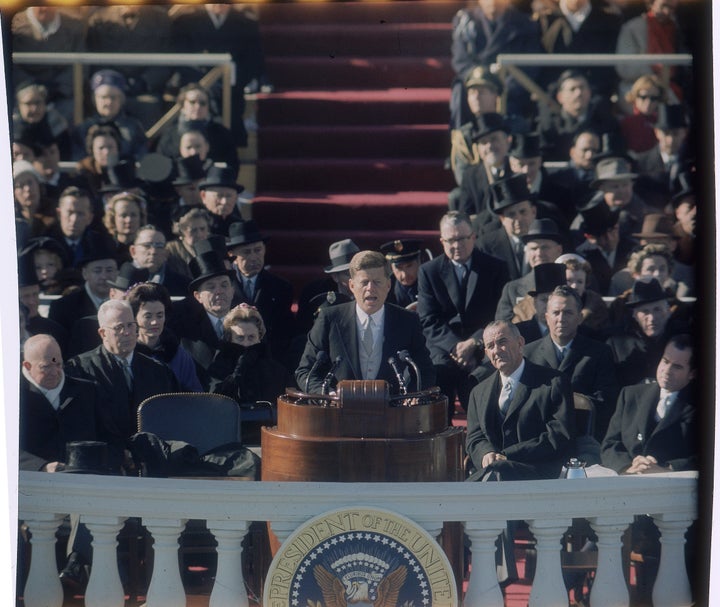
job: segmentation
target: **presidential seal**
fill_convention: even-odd
[[[427,532],[411,520],[389,511],[367,508],[334,510],[314,518],[299,528],[282,544],[269,569],[264,590],[263,607],[456,607],[459,603],[452,569],[440,546]]]

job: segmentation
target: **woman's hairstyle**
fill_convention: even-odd
[[[667,100],[667,91],[657,76],[653,74],[646,74],[636,79],[631,88],[625,95],[625,99],[632,104],[634,103],[640,91],[644,89],[656,88],[659,92],[658,94],[660,103],[665,103]]]
[[[181,236],[183,230],[189,226],[191,221],[198,219],[204,219],[207,223],[209,227],[211,220],[208,211],[203,208],[194,208],[181,216],[178,220],[174,221],[172,227],[172,233],[177,236]]]
[[[116,231],[115,224],[116,214],[115,205],[121,201],[127,201],[135,203],[138,207],[140,215],[139,225],[144,225],[147,221],[146,200],[140,196],[127,192],[121,192],[111,197],[107,204],[103,218],[103,224],[111,235],[116,236]]]
[[[266,333],[265,324],[259,311],[255,307],[242,303],[230,310],[223,320],[224,334],[225,339],[230,340],[230,328],[235,325],[245,322],[255,324],[258,330],[259,338],[262,341]]]
[[[635,275],[639,275],[641,271],[644,260],[654,256],[659,256],[664,258],[667,263],[669,272],[672,273],[674,265],[673,256],[666,244],[652,243],[646,245],[640,249],[631,254],[626,267]]]
[[[132,286],[127,293],[126,300],[132,308],[133,316],[137,316],[142,305],[146,303],[158,301],[164,305],[166,316],[169,314],[171,307],[171,299],[169,293],[165,287],[156,283],[146,282]]]
[[[194,82],[186,85],[182,87],[179,91],[177,97],[176,102],[181,108],[184,103],[186,95],[190,92],[195,91],[199,91],[203,93],[208,101],[208,103],[210,99],[210,95],[208,90],[204,87],[198,83]]]
[[[85,138],[85,143],[86,151],[89,156],[92,156],[93,144],[94,139],[101,136],[106,136],[111,137],[116,141],[119,152],[121,145],[122,137],[118,129],[114,124],[108,123],[97,124],[90,127]]]

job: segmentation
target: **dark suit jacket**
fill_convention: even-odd
[[[508,272],[509,280],[515,280],[523,275],[522,268],[519,263],[512,242],[504,228],[482,234],[479,239],[477,245],[480,250],[487,254],[505,261]]]
[[[556,350],[550,336],[548,335],[526,346],[524,352],[526,359],[536,364],[561,371],[570,379],[573,391],[587,396],[594,404],[596,411],[595,429],[594,436],[598,441],[602,441],[610,419],[614,411],[619,388],[610,348],[605,344],[579,334],[574,339],[561,364],[558,366]]]
[[[359,345],[357,329],[355,301],[323,309],[316,320],[309,334],[303,355],[295,376],[299,386],[304,390],[307,378],[316,360],[319,351],[325,351],[332,362],[340,355],[343,359],[336,368],[335,375],[338,380],[355,380],[362,379],[358,350]],[[421,390],[433,386],[435,382],[435,374],[425,342],[417,315],[411,312],[390,304],[386,304],[383,334],[382,362],[376,379],[390,382],[392,392],[397,393],[397,383],[394,372],[386,360],[400,350],[407,350],[419,368],[422,378]],[[308,391],[312,393],[319,393],[325,376],[329,369],[329,365],[321,366],[310,375]],[[414,383],[409,386],[412,391]]]
[[[504,286],[495,311],[495,319],[502,319],[511,321],[513,317],[513,309],[519,298],[525,297],[529,291],[535,289],[534,272],[529,273],[517,279],[507,282]]]
[[[79,261],[89,252],[99,248],[103,250],[116,250],[116,244],[112,238],[105,232],[101,232],[88,228],[81,237],[79,243],[74,253],[67,243],[58,223],[54,223],[46,231],[44,235],[54,238],[61,246],[63,250],[69,266],[76,267]]]
[[[97,315],[97,309],[91,299],[87,294],[83,285],[80,289],[51,302],[48,314],[48,318],[60,324],[70,334],[72,334],[73,327],[78,320],[84,317]]]
[[[69,360],[66,365],[67,374],[96,382],[99,391],[100,399],[99,417],[104,430],[107,434],[107,441],[118,447],[124,447],[125,443],[137,430],[136,410],[139,404],[148,397],[161,393],[174,392],[180,390],[174,374],[167,365],[146,356],[138,352],[134,353],[131,368],[133,379],[133,391],[128,389],[122,368],[113,356],[102,345],[92,350],[81,354]]]
[[[57,461],[64,462],[66,458],[66,443],[74,441],[99,440],[97,409],[100,403],[95,385],[91,382],[66,376],[64,386],[60,393],[60,408],[56,411],[44,395],[21,374],[20,378],[19,435],[19,464],[21,470],[39,470],[49,462]]]
[[[413,303],[417,302],[418,296],[418,287],[417,282],[412,286],[405,288],[393,277],[392,280],[392,286],[387,299],[387,303],[392,303],[404,308]]]
[[[479,164],[471,165],[467,167],[463,173],[459,200],[458,205],[458,210],[462,211],[469,215],[476,215],[487,209],[492,209],[493,203],[493,198],[491,190],[491,182],[486,167],[481,161]],[[511,173],[508,160],[506,157],[503,169],[497,179],[510,175]]]
[[[531,318],[531,319],[515,323],[515,324],[524,340],[526,344],[529,344],[538,341],[544,337],[539,324],[535,317]]]
[[[504,418],[500,415],[498,403],[501,388],[499,371],[494,373],[471,391],[468,411],[466,449],[481,477],[485,471],[481,464],[484,455],[490,452],[501,453],[507,457],[507,462],[492,464],[493,469],[497,468],[505,480],[557,478],[572,444],[574,421],[571,386],[567,378],[557,371],[539,366],[526,360],[526,365]]]
[[[503,261],[475,249],[472,254],[465,298],[463,302],[461,295],[461,288],[457,280],[452,262],[443,254],[421,265],[418,278],[418,312],[433,363],[437,365],[453,364],[449,355],[457,343],[473,336],[480,341],[485,325],[492,321],[496,306],[504,285],[508,281],[507,269]]]
[[[654,420],[656,409],[660,396],[660,387],[656,384],[638,384],[623,388],[619,396],[616,409],[603,442],[601,454],[602,465],[621,472],[631,465],[633,459],[638,455],[653,455],[661,466],[671,465],[674,470],[697,470],[699,452],[696,421],[696,409],[690,385],[679,393],[676,400],[664,418],[656,424]]]
[[[598,248],[590,246],[581,246],[577,248],[577,253],[583,256],[592,268],[592,273],[597,285],[597,289],[601,295],[608,295],[610,284],[613,275],[627,266],[627,262],[630,255],[635,247],[635,243],[630,239],[620,236],[614,263],[612,267],[608,264],[607,260]]]

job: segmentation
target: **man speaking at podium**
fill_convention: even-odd
[[[384,380],[389,383],[391,395],[401,391],[398,376],[403,377],[403,383],[410,388],[427,389],[435,384],[435,373],[417,315],[392,304],[385,303],[391,287],[391,269],[383,254],[373,251],[361,251],[352,257],[349,268],[349,287],[356,301],[322,309],[309,333],[304,352],[295,376],[299,386],[304,392],[315,393],[326,392],[340,380]],[[402,372],[406,361],[415,363],[420,376],[410,383],[407,368]]]

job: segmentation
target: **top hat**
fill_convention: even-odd
[[[149,271],[144,268],[137,268],[130,262],[126,262],[122,264],[115,280],[111,281],[106,281],[108,286],[119,290],[126,291],[134,284],[147,281],[149,278]]]
[[[540,294],[552,292],[556,287],[567,284],[566,271],[564,264],[552,262],[537,265],[533,270],[534,280],[535,285],[534,290],[529,290],[528,293],[532,298]]]
[[[325,267],[324,273],[334,273],[348,270],[350,262],[353,256],[360,251],[359,247],[350,239],[345,239],[332,243],[329,248],[329,254],[331,265]]]
[[[510,130],[504,118],[501,114],[493,112],[486,112],[474,118],[470,136],[473,143],[485,136],[497,131],[503,131],[510,135]]]
[[[76,265],[81,268],[88,263],[95,261],[112,259],[117,260],[117,250],[115,244],[111,240],[96,233],[86,233],[86,237],[82,243],[82,251],[81,256]]]
[[[650,213],[644,216],[641,231],[631,235],[635,238],[660,238],[667,237],[674,238],[673,225],[673,220],[667,215],[663,213]]]
[[[498,180],[491,184],[491,188],[493,196],[493,206],[492,210],[496,213],[500,213],[503,209],[522,202],[531,200],[531,195],[527,186],[527,181],[525,175],[521,174],[514,174],[509,177]]]
[[[603,159],[612,157],[625,159],[630,164],[631,160],[627,153],[627,144],[625,139],[620,132],[605,132],[598,135],[600,140],[600,150],[592,157],[596,162]]]
[[[103,85],[109,85],[119,89],[124,92],[126,92],[128,88],[127,81],[123,75],[115,70],[107,69],[103,69],[93,74],[90,79],[90,87],[93,92],[99,87]]]
[[[174,177],[171,183],[175,186],[186,185],[202,180],[205,176],[205,171],[203,166],[203,162],[198,154],[193,155],[185,158],[181,157],[176,160],[174,168]]]
[[[91,474],[96,474],[107,475],[120,473],[120,468],[113,464],[109,448],[107,443],[98,441],[74,441],[66,444],[66,464],[62,471],[66,473]]]
[[[602,181],[609,181],[631,179],[637,178],[638,174],[631,171],[630,163],[625,159],[621,157],[608,157],[597,162],[595,169],[596,175],[595,179],[590,183],[590,188],[598,188]]]
[[[405,238],[407,239],[399,239],[385,243],[380,246],[380,250],[388,261],[392,263],[397,263],[419,259],[421,251],[422,241],[418,239]]]
[[[676,190],[672,197],[672,203],[674,207],[679,206],[682,201],[695,193],[696,177],[696,173],[692,171],[683,171],[678,174],[675,186]]]
[[[541,219],[535,219],[531,224],[526,235],[521,236],[521,240],[526,244],[531,241],[543,239],[552,240],[562,245],[563,243],[563,238],[556,223],[552,219],[545,218]]]
[[[626,303],[626,306],[633,307],[648,303],[668,299],[668,294],[662,287],[657,279],[653,278],[647,280],[639,279],[634,282],[631,293]]]
[[[605,201],[602,192],[597,192],[586,205],[577,209],[583,217],[582,231],[586,233],[596,236],[602,235],[608,230],[616,225],[619,220],[620,210],[611,210]]]
[[[475,86],[486,86],[494,89],[495,93],[498,95],[502,95],[504,88],[502,83],[499,77],[491,72],[489,68],[484,66],[477,66],[471,70],[471,71],[465,80],[465,87],[468,88]]]
[[[197,185],[200,190],[209,188],[218,187],[233,188],[239,193],[243,191],[244,187],[236,182],[236,175],[235,170],[229,167],[220,167],[213,165],[208,170],[204,180]]]
[[[256,224],[253,220],[238,221],[230,225],[228,232],[228,237],[225,243],[228,249],[234,247],[257,242],[267,242],[270,238],[262,236]]]
[[[193,278],[188,287],[190,292],[197,290],[201,283],[211,278],[219,276],[225,276],[232,277],[233,271],[226,268],[222,255],[213,244],[208,240],[204,240],[197,243],[193,246],[196,256],[190,260],[188,264]]]
[[[142,183],[136,176],[135,169],[135,164],[131,161],[123,160],[112,166],[108,166],[105,170],[108,182],[98,191],[102,194],[118,193],[136,187],[141,187]]]
[[[689,125],[687,114],[683,105],[679,104],[661,104],[658,109],[657,119],[654,125],[656,129],[669,130],[679,128],[687,128]]]
[[[18,255],[18,288],[26,287],[40,284],[35,267],[33,256],[31,252]]]
[[[513,142],[508,155],[521,159],[538,157],[542,155],[540,140],[540,137],[538,133],[521,133],[513,135]]]
[[[21,256],[41,250],[45,250],[57,254],[64,268],[68,263],[66,250],[63,247],[56,239],[46,236],[38,236],[28,240],[27,245],[18,253]]]

